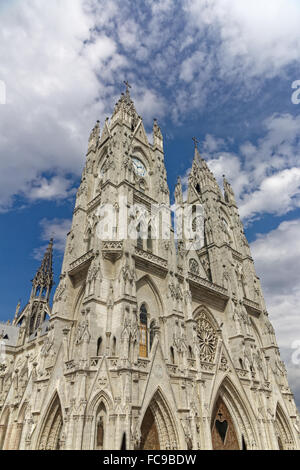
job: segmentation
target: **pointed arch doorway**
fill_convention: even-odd
[[[216,403],[212,423],[212,442],[213,450],[240,450],[239,442],[234,424],[231,416],[226,406],[221,397],[219,397]],[[245,445],[243,439],[243,448]]]
[[[168,406],[160,391],[157,391],[154,395],[145,413],[141,427],[141,433],[140,450],[169,450],[178,448],[178,444],[176,429]]]
[[[143,420],[141,430],[142,437],[141,438],[141,444],[140,448],[143,450],[160,450],[160,445],[158,432],[154,416],[150,408],[148,407]]]
[[[295,442],[289,426],[288,421],[282,408],[277,403],[275,418],[275,424],[274,422],[275,429],[275,433],[277,438],[278,448],[280,450],[288,450],[295,449]]]
[[[62,431],[63,423],[63,419],[61,406],[60,401],[58,395],[56,395],[53,400],[47,413],[42,432],[40,438],[38,448],[40,450],[60,450],[60,440]]]

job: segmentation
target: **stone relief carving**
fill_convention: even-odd
[[[193,258],[189,260],[189,269],[192,274],[199,275],[199,265],[198,261]]]

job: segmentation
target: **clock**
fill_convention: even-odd
[[[134,157],[132,157],[132,161],[134,170],[136,174],[142,177],[144,177],[146,174],[146,169],[143,163],[138,158]]]

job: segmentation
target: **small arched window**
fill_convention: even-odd
[[[190,345],[188,349],[189,353],[189,359],[193,359],[194,358],[193,351],[191,346]]]
[[[97,343],[97,356],[100,356],[102,353],[102,337],[99,337]]]
[[[112,348],[112,356],[115,356],[116,354],[116,339],[117,338],[113,337]]]
[[[147,326],[147,310],[145,304],[142,304],[140,311],[140,336],[139,353],[140,357],[147,357],[148,353],[147,342],[147,333],[148,335]]]
[[[32,334],[34,331],[35,322],[36,318],[36,314],[33,314],[30,319],[29,334]]]
[[[175,360],[174,349],[172,346],[170,349],[170,353],[171,363],[174,364],[175,364]]]
[[[151,351],[154,339],[155,333],[155,322],[154,319],[150,324],[149,342],[150,344],[150,351]]]

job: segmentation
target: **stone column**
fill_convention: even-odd
[[[11,442],[11,437],[13,429],[13,423],[11,423],[7,425],[7,429],[5,437],[3,446],[3,450],[11,450],[10,444]]]
[[[202,436],[203,442],[199,444],[201,445],[202,443],[202,448],[206,450],[212,450],[211,428],[210,423],[210,418],[208,404],[208,400],[206,400],[205,391],[205,381],[201,379],[199,380],[198,380],[200,392],[200,398],[202,421]]]
[[[93,415],[88,415],[90,416],[86,416],[84,426],[83,432],[82,449],[85,450],[93,450],[94,446],[91,447],[91,442],[93,435],[94,431],[92,425],[93,427]]]
[[[23,423],[15,423],[14,438],[13,446],[13,450],[19,450],[23,428]]]

